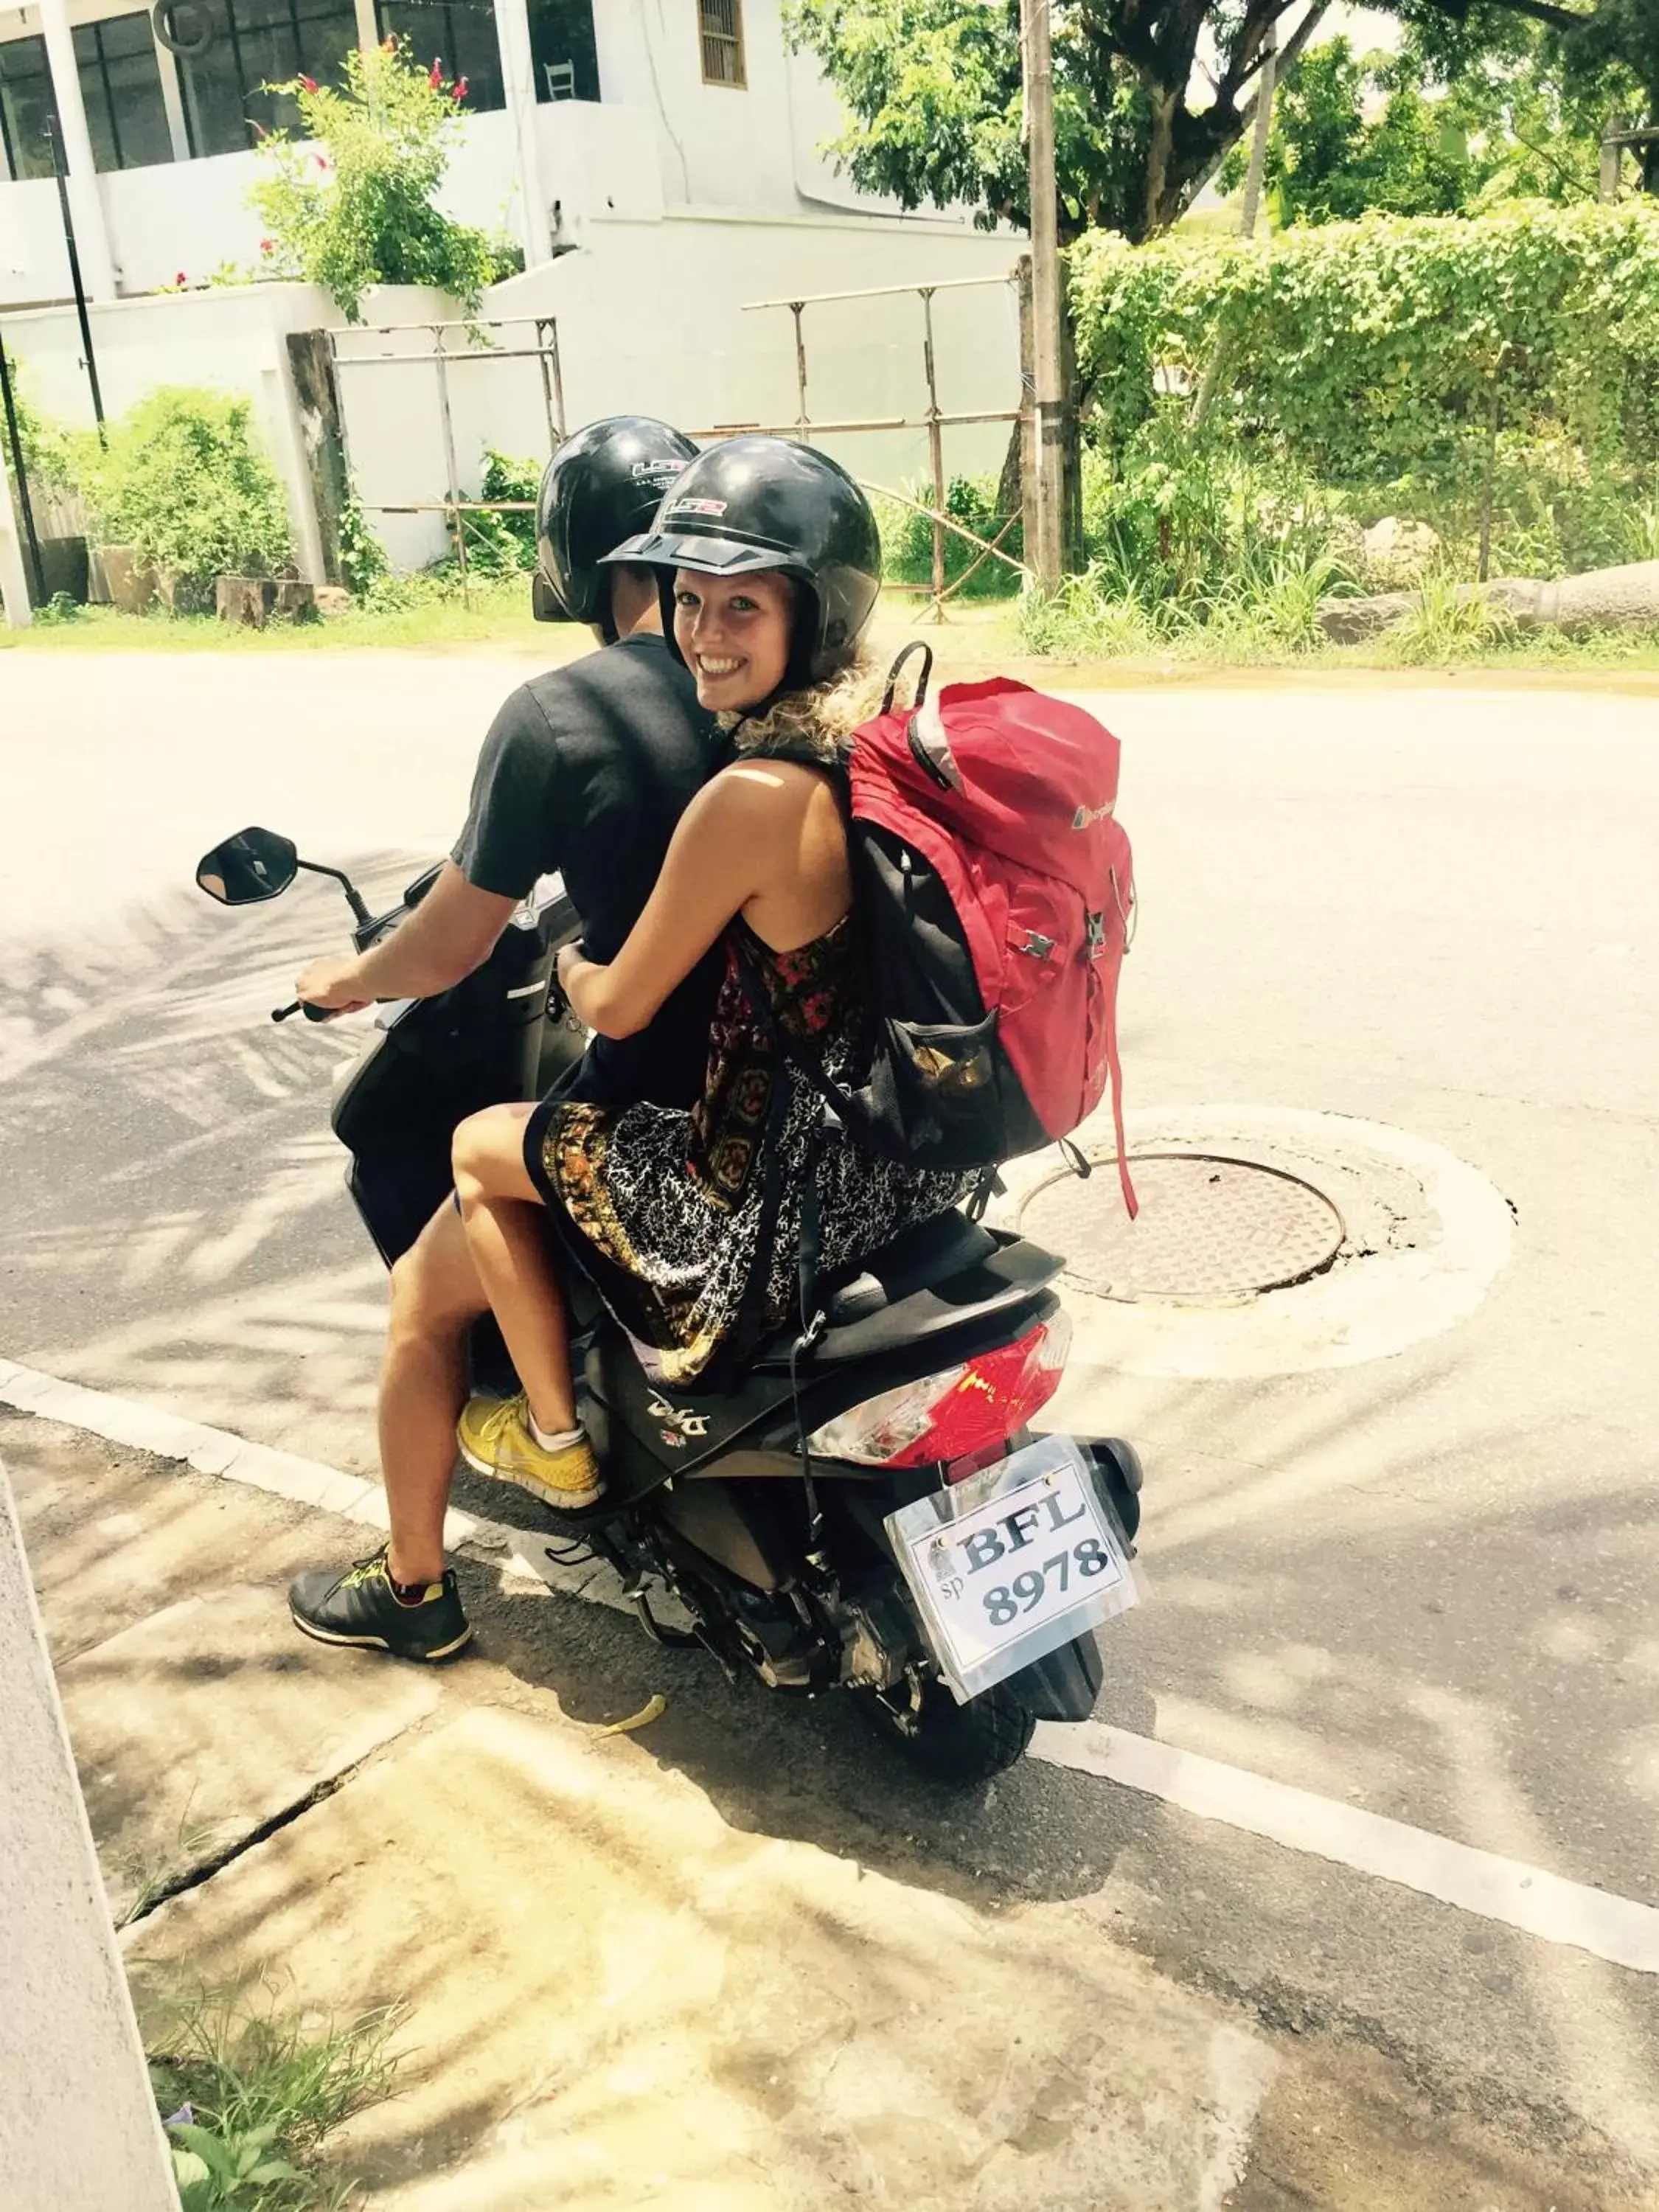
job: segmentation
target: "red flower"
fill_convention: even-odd
[[[270,238],[267,237],[260,240],[259,249],[262,254],[269,255],[274,251],[274,242]]]
[[[176,273],[174,282],[176,286],[181,289],[185,288],[187,283],[185,272],[180,271]]]
[[[429,87],[435,91],[441,89],[442,85],[441,58],[434,58],[428,76]]]
[[[452,88],[452,96],[458,103],[466,97],[468,90],[468,79],[464,76],[455,82]]]
[[[314,157],[319,170],[325,172],[329,166],[326,157],[319,152]]]
[[[297,81],[303,90],[309,94],[315,94],[319,88],[317,81],[308,76],[301,75]]]

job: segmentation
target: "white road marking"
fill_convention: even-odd
[[[0,1358],[0,1404],[289,1499],[386,1532],[388,1524],[382,1486],[327,1465],[261,1444],[149,1405],[64,1381]],[[497,1565],[509,1552],[550,1589],[632,1612],[614,1571],[599,1561],[567,1567],[547,1555],[544,1537],[451,1508],[446,1520],[445,1541],[449,1550]]]
[[[1040,1724],[1031,1754],[1050,1764],[1100,1777],[1291,1849],[1327,1859],[1538,1937],[1639,1972],[1659,1974],[1659,1910],[1514,1860],[1105,1724]],[[384,1498],[380,1485],[136,1401],[64,1381],[16,1364],[0,1361],[0,1404],[384,1530]],[[624,1611],[630,1607],[609,1568],[558,1566],[532,1534],[452,1510],[445,1529],[450,1548],[496,1564],[509,1551],[556,1590]]]
[[[1040,1725],[1032,1753],[1051,1763],[1110,1779],[1185,1810],[1390,1881],[1470,1912],[1638,1972],[1659,1974],[1659,1910],[1399,1821],[1097,1722]]]

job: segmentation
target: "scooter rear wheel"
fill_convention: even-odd
[[[947,1687],[936,1679],[925,1681],[915,1703],[906,1692],[859,1692],[858,1701],[874,1729],[913,1765],[934,1779],[964,1788],[990,1778],[1014,1765],[1027,1751],[1035,1729],[1035,1718],[1006,1685],[997,1685],[964,1705],[959,1705]]]

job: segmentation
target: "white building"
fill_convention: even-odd
[[[54,112],[61,134],[102,402],[112,417],[160,385],[210,386],[250,397],[289,494],[301,571],[317,577],[323,557],[287,341],[293,331],[335,331],[341,404],[356,490],[400,566],[441,555],[450,540],[434,501],[477,492],[489,447],[533,459],[547,450],[549,404],[538,363],[510,354],[556,324],[565,427],[635,408],[702,430],[800,420],[799,363],[792,316],[774,302],[828,297],[805,311],[812,434],[877,486],[913,485],[929,471],[928,330],[949,471],[995,469],[1020,395],[1017,305],[1007,280],[1023,241],[975,228],[965,212],[915,212],[855,191],[818,151],[845,119],[811,58],[787,52],[781,0],[157,0],[149,14],[125,0],[0,0],[0,327],[30,400],[56,422],[86,428],[93,420],[86,349],[75,309],[46,118]],[[441,197],[454,216],[518,238],[527,266],[484,295],[487,346],[454,337],[445,392],[434,370],[383,365],[392,356],[431,356],[431,325],[459,312],[441,295],[406,289],[371,292],[356,331],[317,286],[276,283],[201,286],[222,265],[258,270],[261,226],[246,205],[258,125],[292,124],[264,83],[335,72],[354,40],[393,33],[468,83],[468,112]],[[925,309],[915,286],[943,287]]]
[[[465,135],[444,192],[456,216],[516,237],[533,267],[557,245],[584,243],[593,217],[654,218],[667,208],[774,219],[850,213],[893,216],[898,210],[854,191],[817,150],[842,125],[841,111],[810,57],[787,53],[777,0],[163,0],[150,10],[125,0],[34,0],[25,7],[0,6],[0,307],[63,299],[70,289],[46,124],[54,115],[65,155],[85,286],[94,301],[145,294],[183,276],[194,284],[226,263],[258,267],[260,226],[245,204],[259,129],[294,124],[292,106],[260,88],[303,72],[326,82],[353,44],[397,33],[468,83]],[[960,231],[961,222],[935,215],[910,218],[920,228]]]

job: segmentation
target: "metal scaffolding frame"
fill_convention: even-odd
[[[929,517],[933,526],[932,577],[929,584],[895,586],[889,588],[928,593],[934,622],[944,621],[945,604],[990,557],[998,559],[1024,578],[1032,574],[1028,563],[1003,549],[1019,516],[1007,517],[994,540],[984,539],[947,514],[943,433],[951,427],[998,422],[1033,426],[1035,418],[1029,392],[1022,389],[1022,406],[1006,410],[945,411],[939,403],[933,300],[938,292],[1004,285],[1018,288],[1018,265],[1003,275],[872,287],[744,304],[745,313],[787,308],[793,321],[798,411],[793,423],[730,425],[696,436],[726,436],[744,431],[803,437],[924,428],[928,434],[933,505],[931,508],[906,494],[862,478],[864,488]],[[922,308],[921,346],[928,407],[923,416],[814,421],[808,405],[808,357],[803,317],[805,308],[878,297],[917,297]],[[945,582],[945,538],[947,532],[978,548],[978,556],[953,582]]]
[[[442,514],[452,533],[465,602],[471,604],[465,538],[466,516],[478,513],[536,512],[534,501],[465,501],[460,493],[448,379],[449,363],[534,359],[539,362],[550,453],[563,440],[565,406],[556,318],[550,316],[519,316],[352,326],[327,332],[331,365],[337,382],[343,370],[372,367],[410,366],[435,370],[447,495],[444,501],[393,503],[359,501],[365,513],[385,514]],[[377,354],[341,356],[342,337],[389,337],[417,332],[431,338],[429,351],[401,351],[388,348]],[[533,329],[534,343],[524,345],[480,344],[481,331]],[[348,485],[353,482],[346,407],[339,406],[340,440]],[[462,332],[465,349],[449,345],[447,333]]]
[[[810,438],[921,428],[927,432],[933,505],[866,478],[864,489],[927,517],[933,528],[931,580],[889,588],[928,595],[934,622],[945,620],[945,605],[988,560],[998,560],[1020,577],[1030,577],[1030,566],[1005,546],[1020,517],[1008,516],[993,539],[984,538],[945,512],[945,433],[957,427],[997,423],[1024,426],[1029,437],[1036,419],[1022,374],[1021,405],[1000,410],[945,410],[939,407],[933,301],[939,292],[1006,285],[1018,289],[1018,266],[1001,275],[883,286],[744,303],[743,313],[788,310],[793,322],[797,410],[792,421],[724,422],[687,433],[705,444],[742,434]],[[550,453],[564,436],[565,408],[557,320],[553,316],[519,316],[474,320],[437,320],[355,326],[326,333],[337,382],[343,371],[374,367],[416,367],[435,373],[447,486],[445,499],[398,502],[360,502],[365,513],[383,515],[442,514],[453,538],[464,598],[471,604],[466,539],[467,517],[485,513],[534,513],[535,501],[468,500],[460,494],[449,388],[450,363],[535,359],[540,365]],[[836,419],[814,419],[808,404],[809,364],[805,309],[884,297],[915,297],[921,307],[921,343],[927,403],[924,414]],[[341,339],[392,338],[421,332],[431,341],[424,349],[341,353]],[[945,580],[945,538],[950,534],[974,547],[976,556],[955,580]],[[533,343],[479,343],[480,331],[532,330]],[[348,484],[352,479],[346,408],[340,404],[340,435]],[[451,343],[453,332],[461,332],[464,343]]]

